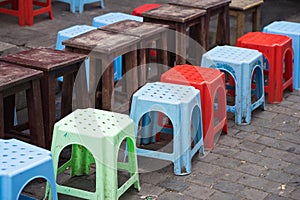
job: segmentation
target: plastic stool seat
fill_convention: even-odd
[[[293,58],[292,39],[286,36],[259,32],[249,32],[237,40],[237,46],[246,48],[253,49],[260,51],[264,56],[267,62],[268,69],[264,70],[265,76],[269,77],[268,78],[268,83],[266,84],[264,89],[267,94],[268,92],[268,99],[269,103],[278,103],[282,101],[283,97],[283,93],[285,89],[290,89],[288,90],[293,91],[292,80],[292,76],[293,68],[292,64]],[[285,63],[285,69],[283,68]]]
[[[74,13],[77,11],[80,13],[82,13],[84,10],[84,5],[86,4],[98,2],[100,3],[100,7],[103,8],[104,8],[104,1],[102,0],[57,0],[61,2],[68,3],[70,6],[70,10],[73,14]]]
[[[138,137],[138,127],[140,119],[146,114],[150,112],[155,111],[152,122],[157,122],[157,112],[161,112],[169,117],[173,125],[173,152],[171,153],[160,152],[146,149],[137,148],[137,153],[138,155],[170,161],[174,163],[174,173],[177,175],[183,175],[191,173],[191,160],[197,151],[204,153],[203,139],[202,134],[202,119],[200,97],[200,92],[193,87],[159,82],[147,83],[133,95],[132,100],[130,116],[134,122],[136,137]],[[146,133],[149,134],[157,134],[159,128],[156,123],[153,127],[153,133]],[[194,148],[191,147],[191,138],[194,138]]]
[[[133,8],[132,15],[138,16],[142,16],[142,13],[156,8],[162,5],[160,4],[144,4],[140,6],[135,8],[134,10]]]
[[[132,120],[127,115],[106,111],[89,108],[87,109],[78,109],[59,121],[55,124],[51,151],[53,156],[54,170],[56,176],[61,173],[67,168],[71,167],[71,175],[81,175],[90,173],[90,164],[95,163],[96,169],[96,188],[95,192],[91,192],[69,186],[64,186],[57,183],[57,191],[59,193],[86,199],[118,199],[127,189],[133,185],[136,189],[140,190],[138,175],[137,160],[135,151],[134,128]],[[72,145],[72,158],[59,168],[58,166],[59,156],[62,150],[68,145]],[[118,154],[120,146],[125,138],[127,142],[129,155],[127,163],[118,162]],[[117,169],[127,170],[130,174],[130,178],[118,189],[118,184]]]
[[[38,178],[42,178],[46,179],[51,186],[52,195],[54,200],[58,199],[56,191],[54,174],[52,160],[50,151],[41,148],[21,141],[15,139],[11,139],[7,140],[0,139],[0,183],[1,181],[0,190],[0,199],[7,200],[12,200],[19,199],[22,191],[27,184],[32,180]]]
[[[285,35],[291,38],[292,38],[292,46],[294,53],[294,57],[293,64],[294,62],[293,73],[293,85],[294,89],[299,90],[300,90],[300,23],[284,21],[276,21],[264,27],[263,32],[268,33],[278,34]]]
[[[249,49],[237,47],[227,46],[217,46],[209,51],[203,55],[201,66],[206,67],[212,68],[216,68],[229,73],[233,78],[235,82],[236,89],[235,102],[235,106],[227,105],[227,112],[231,112],[235,113],[235,122],[238,124],[249,124],[251,120],[251,112],[255,109],[259,107],[264,108],[265,101],[264,98],[264,88],[263,69],[262,65],[263,61],[263,57],[261,53],[256,50]],[[251,102],[251,87],[252,75],[255,73],[256,92],[257,98],[255,102]]]
[[[141,22],[143,22],[143,18],[142,17],[134,16],[132,15],[119,12],[111,12],[109,13],[95,17],[93,18],[92,25],[94,27],[100,27],[117,22],[124,20],[133,20]]]
[[[228,130],[227,126],[226,103],[225,78],[224,73],[216,69],[206,68],[189,65],[178,65],[161,75],[161,82],[165,82],[183,85],[190,85],[198,89],[201,93],[201,102],[203,125],[203,129],[204,141],[205,149],[213,150],[214,142],[214,137],[217,132],[223,129],[227,134]],[[213,101],[217,98],[217,102]]]

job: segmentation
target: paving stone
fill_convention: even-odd
[[[278,141],[276,139],[268,137],[262,136],[258,138],[257,138],[256,142],[259,144],[266,145],[264,146],[278,148],[279,146]]]
[[[284,168],[284,171],[288,173],[296,175],[300,175],[299,165],[291,164],[290,165]]]
[[[213,188],[222,192],[233,194],[235,194],[244,189],[244,186],[240,184],[227,181],[220,181],[219,183],[215,184]]]
[[[215,160],[211,163],[222,167],[235,169],[237,167],[241,164],[239,160],[228,157],[223,157],[217,160]]]
[[[238,147],[244,150],[256,153],[261,152],[262,152],[265,147],[266,149],[266,146],[264,145],[259,144],[249,141],[245,141],[241,143]]]
[[[221,155],[217,154],[216,154],[213,152],[206,152],[205,155],[206,156],[204,156],[199,159],[200,161],[209,163],[213,161],[214,160],[216,160],[220,158],[221,157],[222,157]]]
[[[279,143],[278,148],[286,151],[292,153],[300,154],[300,147],[299,147],[300,145],[286,141],[279,141]]]
[[[167,176],[162,176],[161,173],[155,172],[150,172],[148,173],[140,173],[139,176],[141,181],[146,183],[150,183],[156,185],[159,183],[163,182],[164,181],[169,177]]]
[[[139,193],[138,194],[138,195],[143,196],[158,196],[166,190],[162,188],[154,185],[152,184],[146,183],[142,183],[141,185],[141,189]]]
[[[291,197],[298,200],[300,199],[300,189],[297,189],[291,193]]]
[[[300,176],[299,175],[295,175],[288,183],[288,185],[295,187],[300,187]]]
[[[273,158],[266,157],[264,158],[257,163],[262,166],[263,166],[267,169],[283,169],[289,166],[291,164],[287,162],[285,162],[285,161]]]
[[[211,196],[210,196],[209,200],[222,200],[220,199],[225,200],[238,200],[242,199],[242,198],[238,196],[235,193],[235,195],[222,192],[217,191]]]
[[[264,199],[268,194],[269,193],[265,192],[255,189],[247,187],[245,187],[240,193],[239,191],[239,195],[245,198],[250,199]]]
[[[259,139],[260,135],[259,135],[254,132],[249,133],[249,132],[240,131],[240,132],[233,136],[236,138],[240,139],[240,141],[248,141],[255,142],[258,137]]]
[[[128,189],[119,199],[120,200],[140,200],[141,198],[141,197],[137,191],[137,190],[132,187]],[[60,198],[64,200],[66,198]],[[77,197],[76,199],[78,199]]]
[[[221,169],[217,172],[214,174],[212,175],[217,179],[218,179],[230,181],[234,182],[238,180],[239,178],[243,176],[243,173],[239,172],[235,169],[229,169],[223,168]]]
[[[236,147],[240,142],[241,141],[237,139],[232,137],[221,137],[219,141],[219,145],[220,144],[230,147]]]
[[[167,189],[168,190],[172,191],[181,192],[188,187],[188,184],[182,181],[180,181],[174,178],[169,178],[171,179],[168,179],[159,184],[159,186]]]
[[[283,159],[285,155],[289,154],[285,151],[279,150],[272,148],[266,147],[268,148],[266,148],[262,151],[261,155],[263,155],[274,158],[279,159]]]
[[[254,164],[249,163],[245,162],[247,163],[242,164],[235,169],[237,170],[244,173],[256,176],[260,176],[261,174],[265,174],[267,170],[262,166],[261,166]]]
[[[216,183],[218,179],[217,178],[217,177],[212,176],[204,174],[205,173],[193,173],[188,177],[187,181],[195,184],[203,186],[210,187]],[[225,169],[220,170],[222,171]]]
[[[280,170],[281,171],[277,170],[270,170],[266,173],[265,173],[264,177],[267,179],[277,182],[284,184],[288,183],[288,182],[292,177],[292,175],[286,173]]]
[[[183,191],[183,194],[190,196],[196,199],[209,199],[209,196],[214,193],[215,190],[211,188],[207,187],[199,186],[200,185],[191,184],[190,186]]]
[[[251,124],[250,124],[246,126],[235,125],[235,127],[233,128],[235,128],[242,131],[249,132],[255,132],[257,128]]]
[[[265,199],[266,200],[286,200],[286,197],[281,196],[273,194],[269,194]]]
[[[159,196],[159,200],[168,200],[172,199],[181,200],[191,200],[195,199],[194,197],[190,197],[181,193],[177,193],[170,191],[166,191],[168,192],[165,192],[161,195]]]
[[[262,127],[258,127],[257,131],[256,131],[258,135],[261,135],[273,138],[276,138],[282,134],[282,131],[275,130],[270,128]]]
[[[245,161],[255,163],[259,162],[262,158],[263,160],[263,156],[262,156],[258,154],[253,153],[248,151],[241,151],[237,153],[233,156],[237,159],[242,160],[240,161]]]
[[[239,179],[238,182],[239,183],[249,187],[255,188],[261,190],[265,192],[275,192],[279,189],[277,189],[280,184],[276,183],[272,181],[267,180],[263,178],[249,175],[245,175]]]
[[[195,173],[200,172],[198,173],[203,173],[209,175],[211,175],[215,173],[215,172],[220,170],[220,167],[212,164],[210,163],[199,162],[197,163],[193,166],[193,169],[195,169]]]
[[[253,113],[252,111],[252,116],[253,118],[257,118],[267,120],[272,120],[277,114],[277,113],[266,111],[261,112],[261,111],[262,110],[259,109],[255,110]]]
[[[226,146],[220,144],[219,143],[218,148],[214,148],[212,151],[213,153],[222,155],[226,156],[230,156],[238,152],[239,150],[235,148],[226,147]]]

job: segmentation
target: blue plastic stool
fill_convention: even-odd
[[[143,22],[143,18],[141,17],[132,15],[119,12],[109,12],[111,13],[104,14],[93,18],[92,25],[94,27],[100,27],[114,23],[124,20],[133,20],[141,22]]]
[[[79,11],[79,13],[82,13],[84,10],[84,5],[87,4],[91,3],[100,2],[100,7],[103,8],[104,8],[104,4],[103,0],[56,0],[61,2],[68,3],[70,6],[70,10],[72,13],[76,13],[74,12]]]
[[[133,20],[142,22],[144,18],[140,17],[139,17],[128,14],[117,12],[109,12],[111,13],[104,14],[93,18],[92,22],[92,26],[97,28],[108,25],[114,23],[124,20]],[[114,65],[115,81],[118,80],[120,80],[122,76],[122,56],[120,56],[114,59]]]
[[[28,199],[33,199],[30,197],[26,197],[23,195],[21,193],[25,186],[32,180],[38,178],[42,178],[46,179],[51,186],[53,200],[58,200],[56,189],[56,185],[52,161],[51,152],[49,151],[33,145],[14,139],[6,140],[0,139],[0,194],[0,200],[9,200]]]
[[[263,110],[265,105],[264,92],[263,63],[263,57],[261,53],[256,50],[249,49],[237,47],[227,46],[217,46],[209,51],[203,55],[201,66],[206,67],[212,68],[216,68],[229,73],[233,78],[235,82],[235,105],[233,106],[227,105],[227,112],[231,112],[235,113],[235,122],[240,125],[241,124],[249,124],[251,121],[251,112],[260,106]],[[251,101],[252,86],[251,84],[252,80],[252,76],[255,71],[255,91],[257,99],[253,104]]]
[[[291,22],[283,21],[276,21],[264,27],[263,32],[276,34],[280,34],[285,35],[291,38],[292,38],[292,45],[294,53],[294,57],[293,78],[293,85],[294,89],[299,90],[300,90],[300,23]]]
[[[134,94],[132,100],[130,116],[133,119],[135,128],[136,138],[140,137],[138,130],[139,121],[145,114],[151,112],[153,117],[151,120],[153,124],[152,131],[142,136],[143,137],[149,137],[159,132],[160,127],[156,124],[157,120],[158,112],[161,112],[168,116],[173,125],[173,153],[167,153],[137,148],[137,155],[171,161],[174,163],[174,173],[177,175],[185,175],[191,173],[191,160],[197,151],[204,154],[202,123],[202,115],[200,99],[200,92],[193,87],[167,83],[156,82],[154,83],[148,83],[145,85]],[[191,147],[191,138],[194,138],[194,148]]]

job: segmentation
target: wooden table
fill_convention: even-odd
[[[43,125],[43,118],[41,97],[40,88],[40,80],[43,74],[41,71],[26,68],[16,65],[10,63],[0,62],[0,138],[9,137],[14,137],[19,139],[24,140],[33,144],[42,147],[46,147],[45,141],[45,137]],[[27,134],[22,134],[20,129],[14,126],[14,117],[15,95],[22,91],[26,91],[26,97],[28,113],[29,123],[29,129],[30,131],[29,138]]]
[[[205,37],[205,44],[202,46],[207,50],[211,49],[210,48],[208,41],[209,26],[211,17],[218,14],[218,26],[217,31],[216,42],[218,45],[222,45],[229,44],[230,40],[230,34],[229,5],[231,1],[232,0],[171,0],[170,4],[185,6],[191,7],[192,8],[196,8],[203,9],[206,11],[205,22],[205,30],[207,30],[207,34],[203,37]]]
[[[261,31],[260,23],[261,17],[261,7],[264,1],[262,0],[233,0],[230,4],[230,15],[235,17],[238,19],[237,20],[236,40],[244,34],[244,29],[245,19],[246,15],[251,14],[252,14],[252,30],[253,32],[257,31]]]
[[[138,46],[138,50],[139,82],[139,86],[143,86],[147,80],[147,70],[146,65],[149,58],[146,53],[146,50],[152,48],[152,42],[154,41],[156,44],[157,58],[158,56],[157,62],[163,65],[162,67],[158,66],[158,76],[159,76],[168,69],[167,64],[168,66],[167,53],[167,36],[168,26],[164,25],[150,23],[144,22],[140,22],[132,20],[125,20],[115,23],[99,28],[99,29],[113,32],[127,34],[141,38]]]
[[[129,35],[97,29],[86,33],[65,41],[63,43],[66,47],[66,51],[79,52],[89,55],[90,59],[90,81],[89,92],[91,96],[89,105],[106,110],[114,110],[114,68],[113,59],[118,56],[123,55],[124,65],[126,76],[126,87],[127,97],[130,97],[134,91],[138,89],[138,75],[136,65],[137,67],[137,46],[140,40],[140,38]],[[129,109],[128,101],[124,109]],[[121,112],[123,108],[117,109],[115,110],[117,111]],[[95,94],[97,99],[95,102]]]
[[[48,48],[37,48],[9,55],[4,57],[0,57],[0,60],[17,64],[30,68],[40,70],[44,72],[41,80],[42,96],[43,113],[45,130],[46,144],[47,148],[51,148],[52,133],[54,124],[56,121],[55,92],[56,78],[62,76],[64,77],[62,85],[61,114],[60,118],[64,117],[72,111],[72,105],[73,87],[76,75],[81,65],[86,58],[86,55],[62,51],[52,49]]]

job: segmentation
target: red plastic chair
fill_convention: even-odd
[[[19,25],[22,26],[27,25],[32,26],[33,24],[33,20],[34,16],[42,14],[48,12],[50,17],[48,18],[53,19],[51,0],[47,0],[46,2],[36,1],[38,0],[28,1],[28,2],[24,0],[5,0],[7,1],[0,2],[0,13],[8,14],[11,15],[15,16],[19,18]],[[34,10],[34,6],[38,6],[40,8],[35,9]],[[4,6],[9,5],[11,6],[11,8],[5,7]]]
[[[206,68],[189,65],[178,65],[161,75],[161,82],[165,82],[184,85],[190,85],[194,87],[200,91],[203,126],[204,144],[205,148],[209,150],[214,148],[214,137],[218,132],[222,130],[226,133],[228,132],[227,120],[226,109],[226,102],[225,79],[225,75],[219,70],[210,68]]]
[[[293,60],[292,39],[286,36],[281,35],[258,32],[250,32],[241,37],[237,41],[237,46],[246,48],[253,49],[260,51],[268,62],[268,67],[264,69],[264,76],[268,78],[267,84],[265,83],[264,89],[268,96],[268,103],[278,103],[282,101],[283,97],[283,92],[286,88],[293,92],[292,74],[293,70]],[[285,64],[285,69],[283,68]]]

